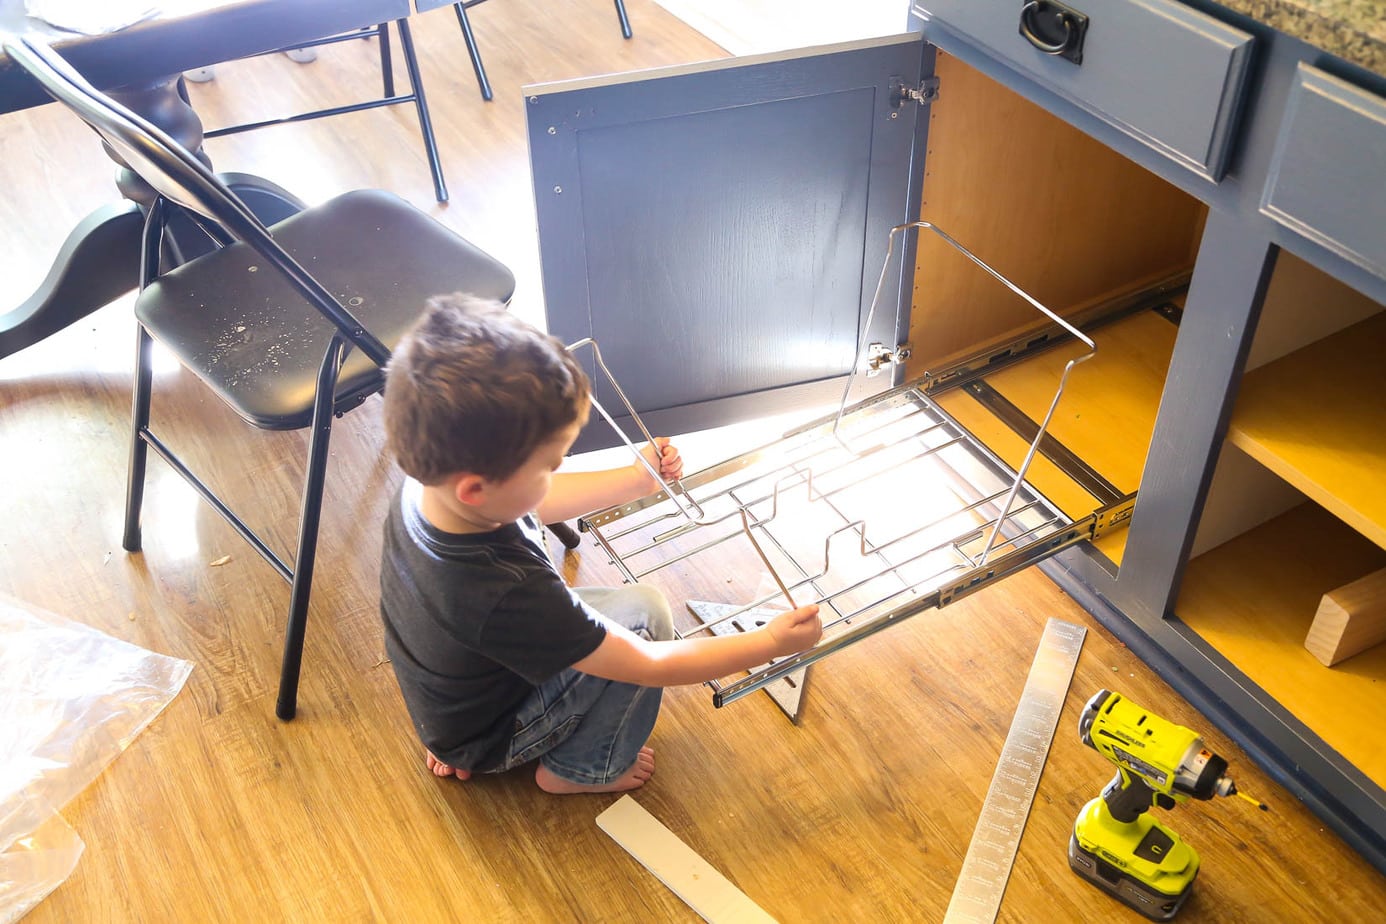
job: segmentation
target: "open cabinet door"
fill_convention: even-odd
[[[933,51],[917,34],[797,51],[525,87],[548,331],[569,343],[592,337],[612,374],[652,433],[676,434],[797,408],[836,404],[860,341],[895,347],[908,331],[910,252],[895,261],[869,328],[862,331],[881,272],[890,228],[917,216],[927,118],[925,109],[907,95],[933,74]],[[586,352],[598,400],[625,426],[630,416]],[[619,441],[596,414],[575,448],[590,451]],[[887,388],[892,376],[872,380]]]

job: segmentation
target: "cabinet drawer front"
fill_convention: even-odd
[[[1260,207],[1264,214],[1380,277],[1386,278],[1386,100],[1306,65],[1299,66]]]
[[[1240,110],[1253,36],[1171,0],[1073,0],[1068,5],[1088,17],[1080,64],[1039,50],[1021,34],[1021,0],[915,0],[913,13],[926,21],[940,24],[960,38],[984,48],[1096,116],[1215,183],[1223,177]],[[939,44],[944,37],[926,24],[925,37]]]

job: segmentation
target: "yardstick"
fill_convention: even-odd
[[[1085,627],[1052,618],[1047,623],[1000,756],[944,920],[944,924],[990,923],[995,920],[1021,837],[1086,633]]]

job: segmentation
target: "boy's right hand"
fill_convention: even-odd
[[[783,657],[799,652],[817,643],[822,634],[822,626],[819,617],[819,606],[815,603],[781,614],[772,619],[766,627],[775,643],[775,657]]]

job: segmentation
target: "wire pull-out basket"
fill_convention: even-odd
[[[860,343],[838,412],[792,431],[770,444],[697,471],[643,499],[592,513],[581,521],[627,580],[659,586],[676,606],[688,601],[690,621],[679,629],[682,635],[747,631],[778,611],[817,602],[825,630],[815,647],[737,676],[710,681],[718,707],[771,684],[794,687],[794,709],[776,696],[792,717],[808,665],[925,609],[940,607],[1092,535],[1091,521],[1072,522],[1024,480],[1073,367],[1096,353],[1093,341],[1011,283],[933,225],[923,222],[893,228],[871,312],[876,310],[898,240],[911,228],[931,231],[1089,348],[1064,366],[1047,412],[1019,469],[1011,469],[942,410],[916,380],[852,404],[847,403],[866,344]],[[586,339],[571,347],[592,346],[598,365],[646,437],[651,436],[603,363],[595,343]],[[607,410],[596,404],[597,412],[615,427]]]

